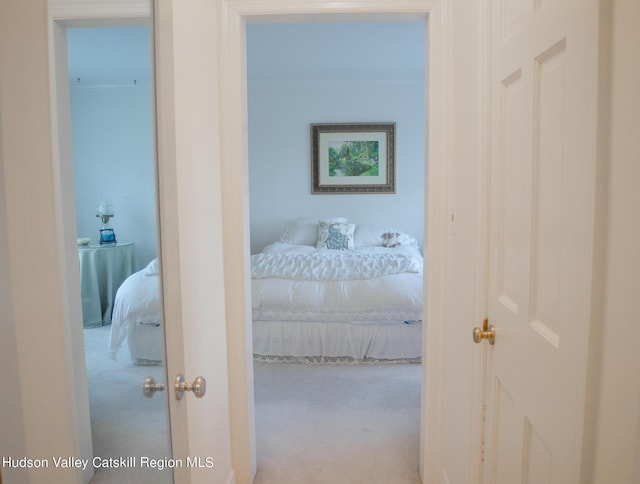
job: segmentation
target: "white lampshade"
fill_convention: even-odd
[[[112,204],[108,202],[104,201],[100,201],[96,209],[96,216],[103,217],[113,217],[114,215],[114,210]]]

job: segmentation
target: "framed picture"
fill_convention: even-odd
[[[395,123],[347,123],[343,124],[311,124],[312,170],[312,194],[374,193],[395,193]]]

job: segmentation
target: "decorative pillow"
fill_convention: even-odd
[[[382,246],[390,248],[397,247],[403,245],[410,245],[417,246],[417,241],[411,236],[407,234],[397,231],[390,231],[382,234]]]
[[[355,225],[346,223],[329,223],[322,221],[319,223],[317,248],[323,249],[344,250],[354,250],[354,237]]]
[[[286,224],[285,230],[280,239],[280,242],[290,244],[316,246],[318,241],[319,218],[301,218],[292,221]],[[331,223],[346,223],[347,219],[343,217],[335,217],[321,220]]]

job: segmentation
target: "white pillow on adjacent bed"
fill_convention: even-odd
[[[393,230],[394,231],[389,231],[382,234],[382,244],[384,247],[391,248],[402,246],[413,246],[418,247],[417,241],[411,236],[402,232]]]
[[[355,248],[375,246],[382,246],[383,244],[382,234],[394,230],[389,226],[385,226],[378,224],[357,224],[355,231]]]
[[[354,250],[354,235],[355,225],[347,223],[333,223],[322,221],[319,224],[317,248],[321,249],[344,250]]]
[[[355,230],[355,248],[376,246],[393,247],[401,245],[410,245],[418,247],[418,244],[415,238],[392,227],[378,224],[357,224]]]
[[[318,238],[319,224],[321,221],[331,223],[346,223],[347,219],[343,217],[334,217],[332,218],[304,218],[296,219],[286,224],[285,229],[280,239],[280,242],[288,244],[316,246],[318,242]]]

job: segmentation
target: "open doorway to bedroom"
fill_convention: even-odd
[[[161,292],[158,259],[154,100],[152,65],[152,27],[141,19],[136,25],[66,27],[66,35],[71,142],[86,369],[88,387],[95,475],[92,482],[173,482],[172,469],[145,469],[139,465],[139,458],[163,459],[171,456],[168,415],[168,400],[163,393],[150,400],[142,392],[143,381],[150,376],[160,382],[166,381],[163,332],[161,326]],[[99,465],[115,458],[121,466]]]
[[[364,247],[371,252],[384,250],[384,234],[392,233],[399,245],[416,246],[421,254],[423,249],[426,154],[425,20],[372,22],[326,22],[247,25],[247,86],[251,253],[311,252],[317,247],[321,219],[337,223],[353,241],[352,249]],[[326,283],[319,289],[299,280],[288,285],[286,307],[267,306],[270,288],[252,279],[255,401],[257,448],[257,483],[302,482],[310,476],[321,476],[324,482],[419,482],[421,367],[414,353],[401,354],[391,347],[411,332],[410,339],[421,348],[421,313],[392,302],[386,317],[366,312],[372,308],[380,309],[380,301],[367,300],[367,292],[350,293],[349,282],[339,282],[337,292],[356,302],[348,319],[343,313],[331,318],[326,314],[339,311],[333,295],[321,302],[315,296],[328,291]],[[346,193],[312,194],[311,125],[317,123],[393,123],[395,127],[395,193]],[[368,323],[374,323],[348,343],[366,347],[318,357],[318,349],[303,344],[305,333],[294,325],[318,318],[329,324],[318,324],[312,332],[332,335],[321,343],[326,347],[336,342],[335,332],[360,330]],[[388,334],[381,340],[371,336],[371,326],[384,332],[384,324],[392,322],[405,334]],[[299,343],[282,347],[278,342],[295,337]],[[306,297],[315,310],[300,306]],[[415,290],[408,286],[399,291],[405,296]],[[417,297],[422,303],[422,286]]]

